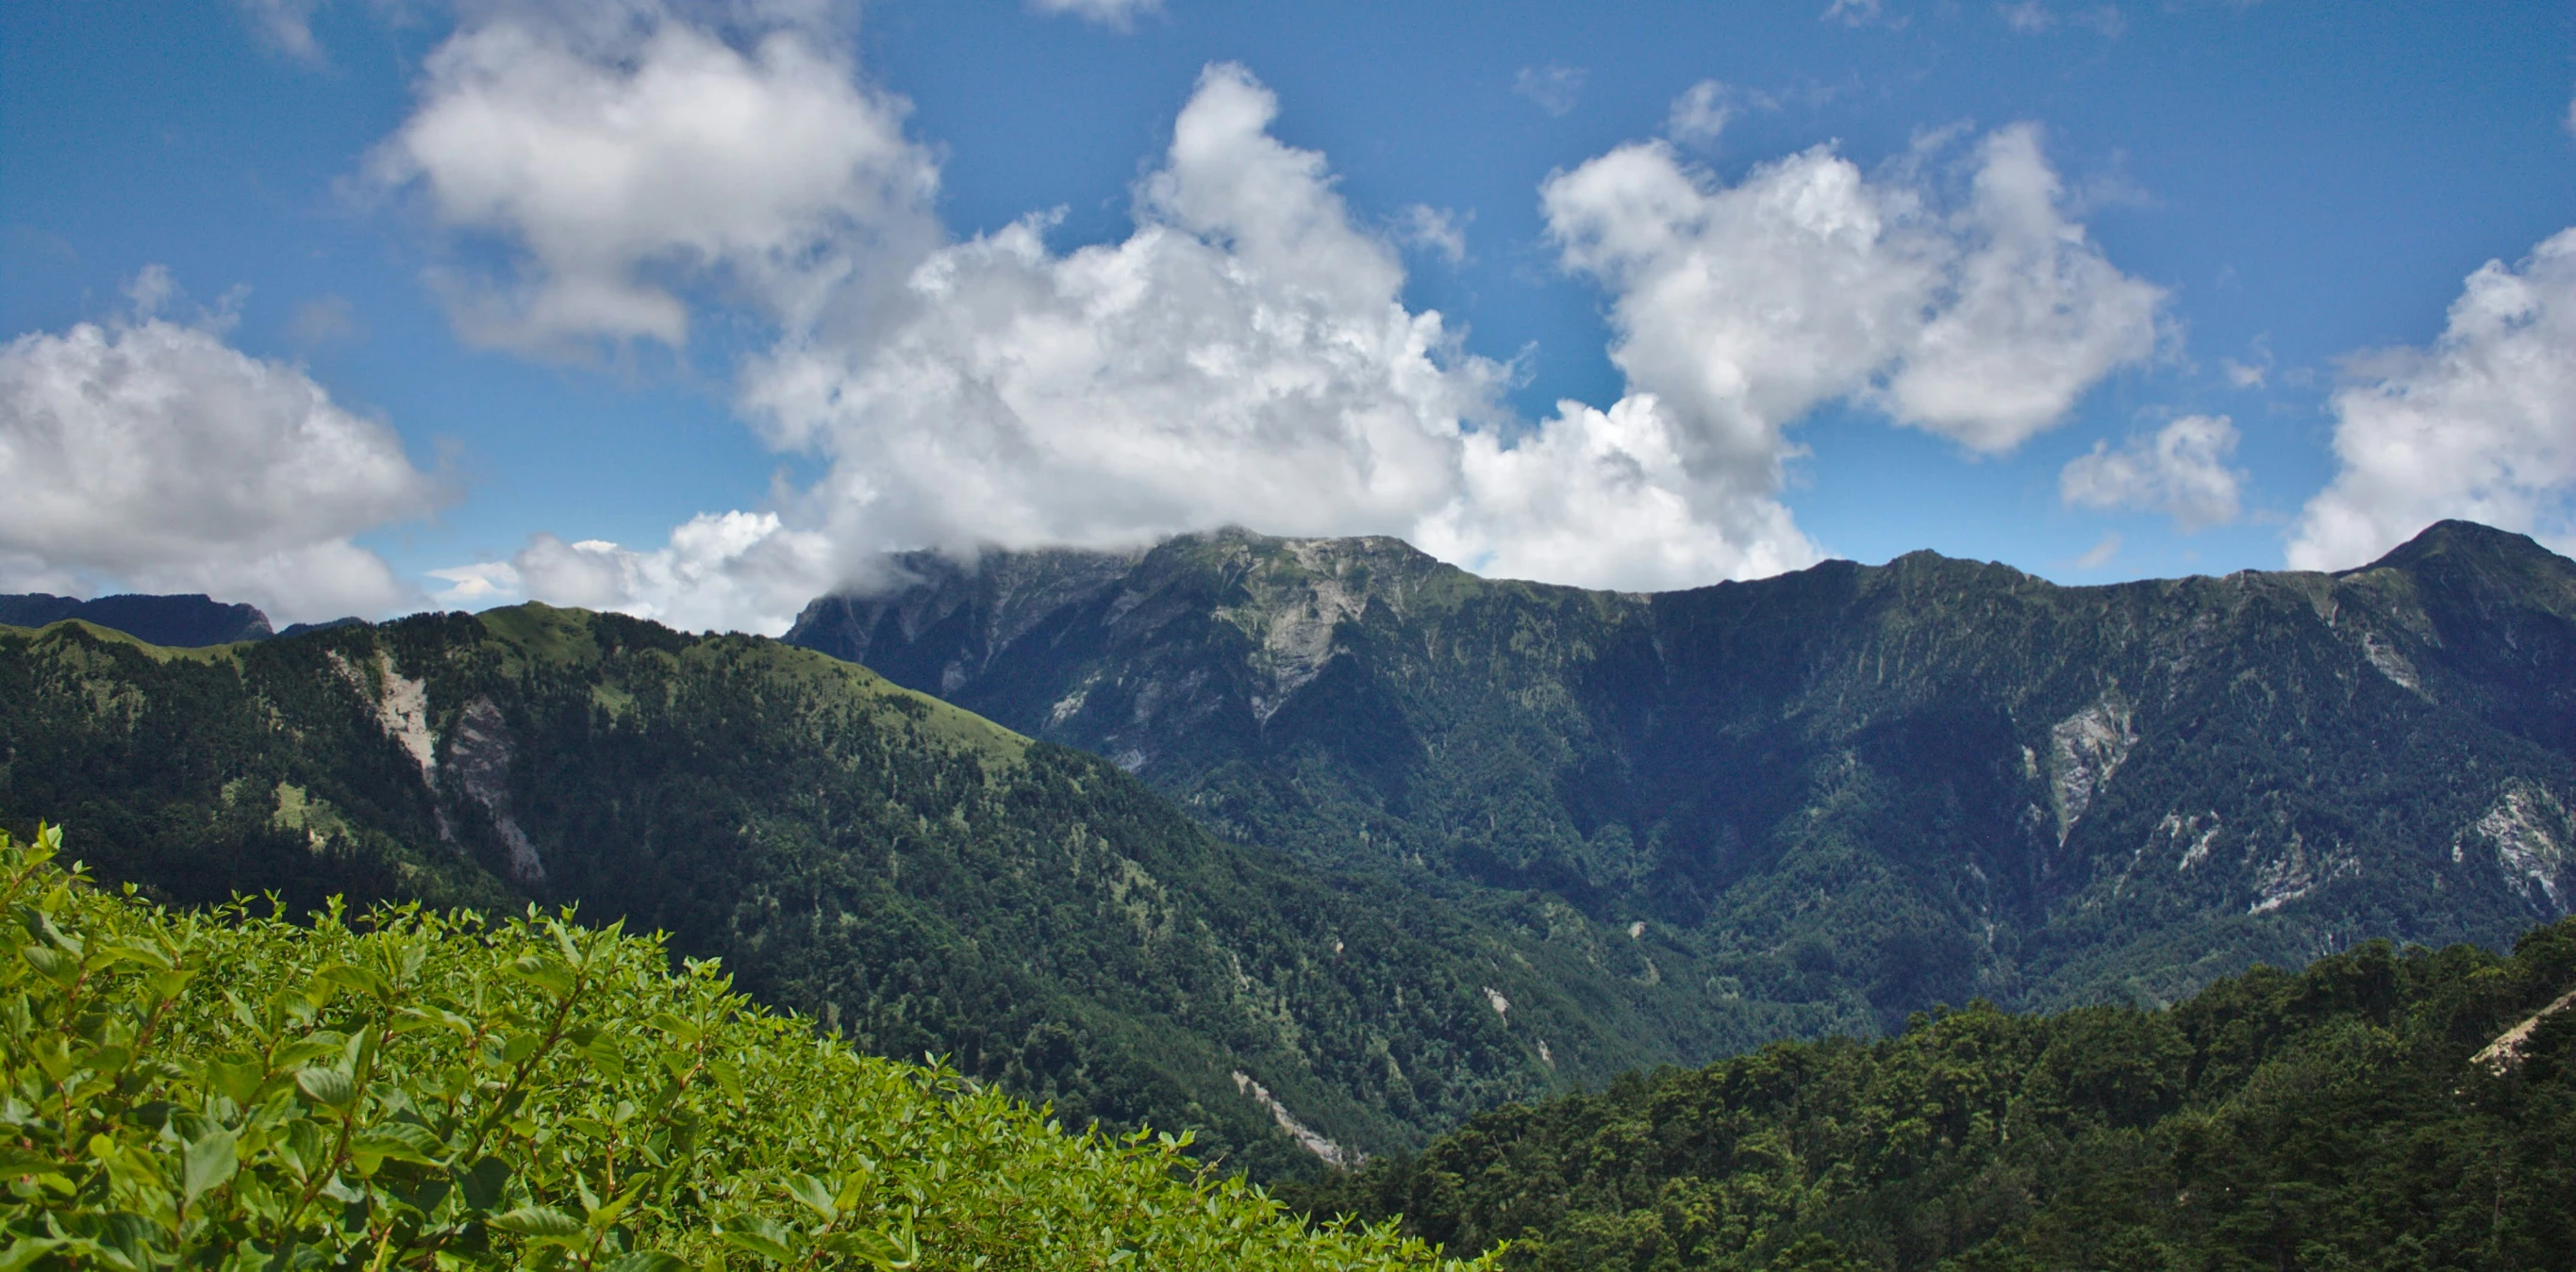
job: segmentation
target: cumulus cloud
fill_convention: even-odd
[[[2020,125],[2000,130],[1982,142],[1971,204],[1945,228],[1959,251],[1949,258],[1938,310],[1917,334],[1885,388],[1885,401],[1897,419],[1985,451],[2003,451],[2059,420],[2085,390],[2116,368],[2145,359],[2153,349],[2162,290],[2119,272],[2062,213],[2063,186],[2041,155],[2035,127]]]
[[[1688,145],[1705,145],[1718,139],[1736,113],[1735,94],[1727,85],[1715,80],[1701,80],[1675,98],[1669,109],[1665,133],[1674,141]]]
[[[2103,510],[2143,510],[2167,513],[2185,533],[2235,520],[2246,473],[2226,466],[2240,439],[2229,417],[2194,415],[2176,419],[2151,436],[2134,436],[2116,451],[2098,440],[2091,453],[2068,463],[2061,471],[2061,497],[2067,505]]]
[[[1396,533],[1485,572],[1629,588],[1685,586],[1794,568],[1818,557],[1777,495],[1795,448],[1782,430],[1821,401],[1852,397],[1977,448],[1999,449],[2048,424],[2094,379],[2152,347],[2157,293],[2107,267],[2073,222],[2028,130],[1999,132],[1978,154],[1967,199],[1944,213],[1912,176],[1872,181],[1828,150],[1788,158],[1728,190],[1682,168],[1664,142],[1625,147],[1549,182],[1545,200],[1567,264],[1610,290],[1629,394],[1605,409],[1569,402],[1535,425],[1512,421],[1500,400],[1511,368],[1467,352],[1439,313],[1406,308],[1400,243],[1463,252],[1454,218],[1418,208],[1372,230],[1345,206],[1323,157],[1272,137],[1277,100],[1241,66],[1208,67],[1176,120],[1169,148],[1136,188],[1131,235],[1061,251],[1047,241],[1056,217],[1037,213],[989,234],[787,275],[812,289],[802,304],[771,303],[776,342],[740,365],[736,406],[771,445],[824,461],[811,487],[780,491],[776,513],[709,513],[651,549],[540,536],[514,556],[441,573],[455,602],[520,595],[648,613],[674,622],[776,630],[811,593],[862,574],[886,548],[1133,544],[1230,521],[1282,534]],[[578,223],[548,200],[515,197],[482,201],[488,233],[525,247],[534,294],[579,279],[668,301],[670,317],[624,330],[680,339],[689,298],[650,263],[765,256],[698,244],[686,219],[656,214],[606,235],[596,255],[545,247]],[[660,40],[762,84],[761,57],[664,25],[625,62],[552,77],[637,94],[684,91],[688,78],[645,76]],[[861,258],[857,235],[797,213],[760,242],[821,244],[795,260]],[[829,208],[822,220],[864,225],[855,202],[729,192],[757,208]],[[700,173],[647,164],[618,189],[650,208],[664,183],[706,184]],[[919,157],[894,131],[871,154]],[[663,117],[664,104],[635,102],[620,120]],[[865,215],[910,217],[913,207],[885,200]],[[457,97],[428,91],[424,117]]]
[[[0,348],[0,470],[12,475],[10,497],[0,504],[0,560],[14,577],[0,587],[87,591],[103,581],[146,591],[198,591],[259,604],[281,622],[383,612],[413,598],[379,557],[350,541],[360,531],[431,513],[443,497],[438,482],[413,466],[392,429],[341,408],[298,368],[235,351],[215,331],[152,317],[147,309],[132,320],[23,335]],[[137,297],[167,292],[166,276],[147,271]]]
[[[1029,0],[1030,6],[1036,12],[1053,15],[1069,14],[1119,30],[1128,30],[1137,16],[1161,11],[1161,0]]]
[[[1452,492],[1459,422],[1489,416],[1502,368],[1459,351],[1437,313],[1409,313],[1399,300],[1404,274],[1392,247],[1355,227],[1318,154],[1285,146],[1267,134],[1276,99],[1239,66],[1208,70],[1178,120],[1164,164],[1141,185],[1132,237],[1059,255],[1044,243],[1045,217],[941,250],[912,275],[910,319],[873,341],[788,343],[747,370],[743,401],[781,445],[816,447],[839,461],[819,492],[841,542],[1127,543],[1230,519],[1285,533],[1396,532]]]
[[[2576,551],[2576,228],[2544,240],[2517,268],[2492,260],[2470,276],[2432,346],[2384,351],[2351,360],[2331,401],[2339,472],[2306,506],[2286,552],[2294,569],[2342,569],[2366,563],[2438,519],[2459,517],[2533,535],[2561,551]]]
[[[822,536],[786,526],[776,514],[737,512],[698,515],[674,530],[662,547],[640,551],[602,540],[568,542],[541,532],[507,562],[487,562],[430,572],[451,585],[434,598],[446,604],[485,606],[534,597],[554,604],[629,613],[688,630],[726,629],[782,634],[807,602],[843,579],[832,569],[833,554]]]
[[[1587,69],[1550,63],[1544,66],[1524,66],[1516,73],[1513,92],[1532,102],[1548,115],[1560,117],[1569,113],[1577,103],[1581,89],[1588,76]]]
[[[1686,435],[1652,394],[1629,394],[1605,411],[1572,401],[1559,402],[1558,414],[1508,448],[1490,432],[1463,438],[1461,488],[1449,505],[1417,526],[1413,540],[1424,550],[1480,573],[1638,590],[1691,586],[1728,578],[1762,577],[1812,564],[1820,556],[1783,505],[1771,497],[1719,494],[1712,498],[1686,460]]]
[[[707,286],[793,326],[821,321],[827,299],[860,297],[870,269],[915,258],[938,238],[927,204],[936,187],[936,164],[902,134],[904,102],[860,87],[845,52],[802,23],[779,24],[735,41],[654,5],[611,7],[583,22],[541,10],[501,12],[457,32],[426,59],[416,112],[372,156],[368,172],[376,189],[414,193],[433,221],[466,243],[497,246],[508,259],[503,269],[447,265],[431,274],[461,335],[478,343],[554,355],[580,352],[598,340],[685,343],[689,323],[685,286]]]
[[[1626,145],[1546,182],[1542,203],[1566,267],[1599,281],[1611,296],[1612,356],[1635,392],[1655,395],[1700,508],[1728,507],[1735,526],[1785,526],[1784,519],[1741,512],[1774,498],[1794,448],[1784,429],[1824,401],[1849,398],[1876,404],[1896,419],[1984,451],[2004,451],[2059,420],[2093,382],[2153,352],[2160,292],[2114,269],[2059,209],[2060,190],[2027,126],[1994,133],[1978,149],[1971,198],[1952,215],[1937,213],[1927,192],[1901,175],[1874,182],[1826,147],[1764,165],[1730,188],[1687,168],[1663,142]],[[1749,555],[1795,560],[1804,541],[1742,543]]]

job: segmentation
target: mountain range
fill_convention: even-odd
[[[84,600],[45,593],[0,594],[0,625],[39,627],[72,618],[131,635],[148,643],[168,647],[203,647],[286,635],[362,621],[352,616],[321,623],[295,623],[278,632],[264,612],[250,604],[219,602],[203,594],[144,595],[124,594]]]
[[[2521,536],[2445,521],[2364,569],[2061,587],[2009,568],[1915,553],[1876,568],[1840,561],[1764,580],[1647,596],[1482,579],[1389,539],[1291,540],[1223,530],[1131,552],[991,552],[969,565],[925,553],[900,558],[898,586],[815,601],[788,636],[1035,736],[1111,756],[1227,838],[1279,847],[1319,867],[1381,875],[1536,936],[1640,950],[1649,975],[1691,977],[1710,1013],[1753,1002],[1806,1029],[1880,1030],[1940,1001],[2043,1007],[2106,999],[2156,1004],[2261,961],[2292,967],[2366,937],[2498,944],[2576,901],[2576,565]],[[1724,1027],[1674,1044],[1732,1040]]]

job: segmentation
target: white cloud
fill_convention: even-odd
[[[1508,448],[1488,433],[1464,438],[1462,489],[1448,507],[1416,526],[1413,540],[1424,550],[1482,574],[1637,590],[1695,586],[1722,579],[1762,577],[1812,564],[1820,555],[1798,530],[1787,508],[1767,496],[1708,497],[1684,457],[1683,435],[1652,394],[1630,394],[1605,411],[1570,401],[1558,403],[1558,414]]]
[[[1029,0],[1030,7],[1036,12],[1053,15],[1070,14],[1119,30],[1128,30],[1137,16],[1161,11],[1161,0]]]
[[[323,60],[322,51],[311,30],[311,19],[323,0],[237,0],[240,6],[265,38],[283,52],[302,61],[317,63]]]
[[[1997,9],[2009,28],[2018,34],[2040,34],[2056,26],[2056,17],[2043,0],[2020,0],[2016,3],[1998,4]]]
[[[450,265],[431,274],[461,335],[475,342],[561,356],[600,341],[654,340],[677,348],[688,336],[683,285],[709,286],[793,326],[822,321],[827,298],[861,299],[870,272],[895,276],[938,238],[927,204],[936,187],[936,165],[901,133],[904,102],[860,88],[845,54],[799,24],[778,25],[736,44],[647,3],[578,20],[507,11],[460,30],[427,58],[414,115],[372,155],[368,171],[378,189],[414,191],[435,223],[468,239],[497,240],[511,260],[501,272]]]
[[[2265,387],[2275,367],[2275,357],[2269,346],[2267,333],[2256,335],[2250,344],[2251,358],[2245,361],[2222,357],[2220,361],[2223,374],[2231,386],[2241,390],[2253,390]]]
[[[1840,23],[1853,28],[1871,25],[1884,25],[1892,29],[1900,29],[1907,24],[1908,19],[1902,16],[1891,17],[1885,13],[1883,0],[1834,0],[1820,15],[1821,20]]]
[[[2152,352],[2159,292],[2114,270],[2056,208],[2057,187],[2026,127],[1997,132],[1979,150],[1973,197],[1953,216],[1937,215],[1924,191],[1900,177],[1874,182],[1826,147],[1761,166],[1731,188],[1685,168],[1665,143],[1629,144],[1547,181],[1541,194],[1566,267],[1599,280],[1611,295],[1612,356],[1634,391],[1656,395],[1702,509],[1773,499],[1794,449],[1783,430],[1822,402],[1846,397],[1876,403],[1898,420],[1988,451],[2002,451],[2056,422],[2103,374]],[[1745,551],[1791,559],[1797,546],[1743,544]],[[1731,525],[1786,524],[1767,517],[1728,516]]]
[[[1394,227],[1398,241],[1434,252],[1453,265],[1464,261],[1467,251],[1463,218],[1449,209],[1435,209],[1423,204],[1413,204],[1404,209]]]
[[[837,541],[859,544],[1128,543],[1232,520],[1283,533],[1401,532],[1454,491],[1460,422],[1489,416],[1502,368],[1456,351],[1437,313],[1409,313],[1400,302],[1404,273],[1392,247],[1354,227],[1319,155],[1284,146],[1266,133],[1276,100],[1238,66],[1212,66],[1178,119],[1166,163],[1140,186],[1133,237],[1057,255],[1044,244],[1045,219],[1032,218],[937,253],[913,274],[910,318],[875,339],[855,342],[791,341],[747,369],[743,402],[781,445],[815,447],[839,461],[817,494]]]
[[[2153,351],[2161,290],[2120,273],[2061,212],[2063,187],[2040,153],[2036,128],[2022,125],[1999,130],[1982,143],[1971,203],[1946,229],[1961,251],[1951,261],[1944,297],[1885,387],[1886,402],[1897,419],[1986,451],[2007,450],[2061,418],[2083,392],[2114,369],[2146,359]]]
[[[664,546],[643,552],[600,540],[566,542],[551,534],[537,534],[510,561],[481,563],[430,572],[452,584],[434,598],[450,605],[487,606],[533,597],[553,604],[628,613],[687,630],[740,630],[781,635],[808,601],[845,579],[833,566],[835,555],[822,535],[787,527],[776,514],[737,512],[698,515],[674,530]]]
[[[1727,85],[1715,80],[1701,80],[1675,98],[1669,109],[1665,133],[1675,141],[1688,145],[1705,145],[1716,141],[1736,113],[1735,94]]]
[[[449,586],[433,594],[432,599],[440,604],[472,608],[523,599],[523,582],[517,570],[508,562],[483,562],[464,566],[430,570],[428,576],[448,582]]]
[[[2017,34],[2032,35],[2048,32],[2059,25],[2061,18],[2044,0],[2018,0],[2018,2],[1998,4],[1996,8],[2008,27]],[[2126,18],[2115,6],[2104,4],[2079,9],[2065,17],[2064,21],[2088,28],[2107,38],[2115,38],[2126,31]]]
[[[443,497],[437,483],[412,465],[392,429],[342,409],[298,368],[241,354],[213,331],[147,316],[135,320],[23,335],[0,348],[0,471],[11,475],[9,498],[0,504],[0,551],[21,588],[34,579],[86,591],[105,581],[145,591],[198,591],[259,604],[280,622],[384,612],[413,598],[375,554],[351,542],[351,535],[430,513]],[[148,270],[133,292],[154,304],[169,293],[166,275]]]
[[[2565,128],[2571,136],[2576,136],[2576,99],[2571,99],[2564,121]]]
[[[1550,63],[1544,66],[1524,66],[1516,73],[1513,91],[1536,105],[1548,115],[1560,117],[1569,113],[1577,103],[1580,91],[1588,76],[1587,69]]]
[[[2492,260],[2469,277],[2431,347],[2390,350],[2352,360],[2330,406],[2337,418],[2333,447],[2341,468],[2331,483],[2307,504],[2286,553],[2294,569],[2339,569],[2365,564],[2440,518],[2463,518],[2533,535],[2561,551],[2576,551],[2576,228],[2544,240],[2516,269]]]
[[[2086,570],[2096,570],[2108,565],[2117,555],[2123,545],[2123,537],[2116,532],[2107,532],[2101,540],[2074,559],[2075,568]]]
[[[2229,417],[2194,415],[2176,419],[2151,436],[2132,436],[2118,451],[2097,440],[2091,453],[2071,461],[2061,470],[2061,497],[2068,505],[2103,510],[2127,509],[2166,512],[2185,533],[2235,520],[2246,473],[2225,466],[2240,439]]]

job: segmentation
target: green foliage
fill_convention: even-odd
[[[2170,1010],[2091,1007],[2050,1016],[2012,1015],[1984,1003],[1915,1018],[1904,1034],[1867,1043],[1840,1038],[1779,1044],[1698,1070],[1639,1075],[1603,1091],[1483,1114],[1414,1156],[1385,1159],[1292,1195],[1312,1213],[1403,1218],[1408,1231],[1467,1250],[1514,1238],[1504,1268],[1611,1270],[1814,1268],[2012,1270],[2576,1268],[2576,996],[2576,919],[2529,933],[2507,959],[2464,945],[2438,951],[2370,943],[2292,974],[2265,968],[2216,982]],[[2534,1025],[2511,1060],[2479,1055],[2491,1041],[2525,1021]]]
[[[1069,1135],[1037,1111],[949,1071],[870,1059],[738,997],[712,962],[671,971],[662,944],[537,914],[502,922],[402,905],[352,919],[336,906],[304,927],[231,906],[182,913],[100,893],[53,864],[60,833],[49,828],[24,845],[0,834],[0,1078],[0,1268],[583,1267],[633,1272],[690,1267],[1101,1269],[1123,1266],[1288,1269],[1467,1268],[1385,1228],[1307,1232],[1256,1187],[1193,1165],[1185,1137]]]

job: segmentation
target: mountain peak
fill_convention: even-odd
[[[2436,522],[2370,564],[2345,573],[2356,573],[2383,568],[2414,569],[2441,557],[2472,557],[2495,562],[2513,561],[2526,567],[2556,562],[2563,568],[2574,564],[2529,536],[2466,520],[2447,519]]]

